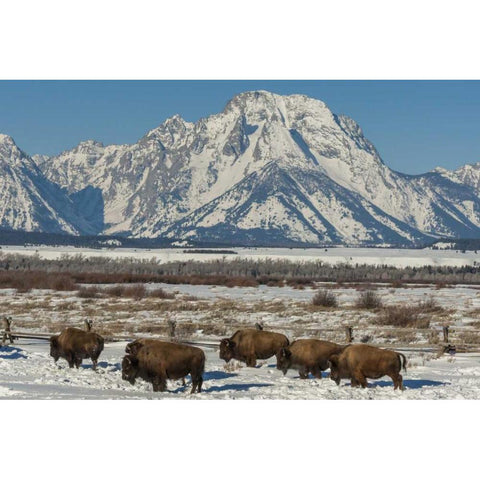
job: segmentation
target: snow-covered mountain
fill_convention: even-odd
[[[82,216],[85,226],[68,214],[75,231],[88,231],[148,237],[164,236],[169,238],[199,240],[207,242],[278,245],[331,243],[366,244],[419,242],[434,237],[449,236],[474,237],[480,235],[480,167],[475,182],[470,174],[436,170],[420,176],[405,175],[391,170],[384,164],[375,148],[364,136],[360,127],[350,118],[332,113],[323,102],[303,95],[282,96],[263,91],[243,93],[233,98],[221,113],[190,123],[176,115],[149,132],[134,145],[105,145],[92,141],[83,142],[73,149],[55,157],[35,156],[30,162],[37,165],[52,185],[58,185],[65,196]]]
[[[96,234],[99,230],[92,225],[83,213],[78,213],[79,204],[75,201],[75,197],[81,196],[81,191],[71,198],[61,187],[46,178],[32,159],[18,148],[11,137],[0,133],[0,190],[1,194],[0,211],[0,228],[30,231],[42,231],[55,233],[86,234]]]
[[[438,167],[433,171],[440,174],[446,178],[456,183],[468,185],[473,188],[477,195],[480,195],[480,162],[477,163],[465,165],[453,171],[450,171],[440,167]]]

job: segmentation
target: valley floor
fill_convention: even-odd
[[[408,266],[420,267],[425,265],[440,266],[459,266],[468,265],[472,266],[480,264],[480,254],[475,251],[446,250],[418,249],[373,248],[352,248],[340,247],[318,248],[230,248],[237,254],[195,253],[184,253],[196,249],[182,248],[148,249],[116,248],[90,249],[86,248],[39,246],[1,246],[1,251],[6,254],[37,255],[41,258],[53,260],[63,256],[80,254],[84,257],[107,257],[113,259],[133,259],[140,260],[155,259],[160,263],[194,260],[196,261],[245,259],[256,260],[289,260],[293,262],[310,262],[321,261],[332,264],[387,265],[400,268]]]

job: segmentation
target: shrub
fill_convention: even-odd
[[[157,288],[148,292],[148,297],[164,299],[171,299],[175,298],[175,294],[167,292],[161,288]]]
[[[439,344],[440,342],[439,334],[438,331],[434,330],[432,330],[428,333],[427,338],[427,340],[429,344]]]
[[[360,293],[355,305],[357,308],[368,309],[372,309],[379,308],[383,305],[380,297],[375,291],[371,290],[365,290]]]
[[[399,327],[428,328],[430,323],[429,319],[421,316],[419,308],[415,306],[394,305],[396,306],[389,306],[385,307],[376,321],[377,324]]]
[[[124,297],[133,298],[137,300],[143,299],[146,295],[146,287],[142,284],[137,285],[127,286],[116,286],[105,289],[104,292],[108,295],[119,297]]]
[[[430,312],[428,313],[442,311],[443,309],[437,302],[433,297],[429,297],[429,298],[425,300],[421,300],[418,305],[418,308],[423,312]]]
[[[67,274],[68,275],[52,275],[51,284],[51,289],[59,291],[72,291],[78,288],[71,276]]]
[[[466,344],[480,345],[480,334],[476,332],[472,331],[465,331],[458,334],[458,339],[462,342]]]
[[[81,298],[95,298],[98,296],[99,290],[97,287],[80,287],[80,288],[77,293],[77,296]]]
[[[337,298],[330,290],[324,289],[317,292],[314,296],[312,300],[313,305],[317,306],[330,307],[335,307],[338,305]]]

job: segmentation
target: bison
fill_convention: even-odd
[[[184,377],[190,373],[192,380],[192,388],[190,393],[201,392],[205,362],[205,353],[199,348],[180,344],[148,339],[138,350],[136,354],[129,353],[123,358],[122,365],[122,378],[134,385],[136,378],[140,378],[152,384],[154,393],[158,391],[163,392],[166,388],[166,380],[171,379],[176,380]]]
[[[329,358],[334,354],[340,353],[345,347],[332,342],[313,339],[300,339],[293,342],[290,346],[280,348],[276,355],[277,361],[277,369],[281,370],[285,376],[289,368],[298,369],[300,377],[305,380],[310,372],[315,378],[322,378],[321,372],[327,369]]]
[[[262,330],[250,329],[238,330],[232,337],[221,340],[219,357],[228,363],[232,358],[246,363],[250,367],[256,367],[256,359],[268,359],[277,353],[280,348],[288,346],[289,342],[288,338],[282,334]]]
[[[351,386],[355,387],[360,385],[363,388],[367,387],[367,378],[376,379],[386,375],[393,379],[394,389],[400,388],[403,391],[403,380],[400,372],[402,367],[406,372],[406,357],[402,354],[391,350],[383,349],[367,345],[359,344],[347,346],[340,354],[333,354],[329,359],[329,363],[331,372],[329,377],[339,385],[341,378],[351,379]]]
[[[93,332],[86,332],[77,328],[69,327],[64,330],[58,335],[50,337],[50,354],[54,359],[55,363],[60,357],[66,359],[70,368],[76,367],[77,369],[81,364],[83,359],[88,358],[92,359],[93,369],[96,371],[97,361],[104,347],[104,338]]]
[[[138,339],[134,341],[127,344],[125,350],[126,353],[132,355],[132,356],[136,356],[141,347],[148,344],[154,344],[158,341],[157,340],[148,338],[141,338],[143,339]],[[183,376],[182,381],[182,385],[185,386],[186,384],[185,379]]]

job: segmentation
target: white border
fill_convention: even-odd
[[[417,1],[277,1],[245,0],[241,2],[209,1],[93,1],[71,2],[47,0],[40,2],[16,0],[1,3],[0,79],[438,79],[479,79],[478,18],[473,9],[474,2]],[[12,401],[4,403],[2,438],[4,476],[91,478],[142,478],[146,475],[232,479],[247,478],[358,477],[362,478],[451,477],[472,477],[476,472],[474,445],[469,433],[478,431],[478,402],[454,401],[391,401],[361,402],[301,401],[221,402]]]

